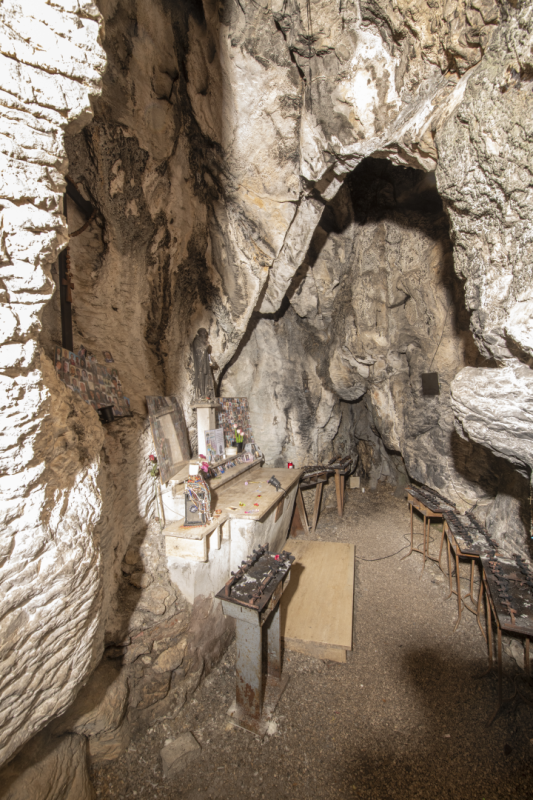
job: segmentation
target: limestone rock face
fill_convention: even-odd
[[[499,362],[500,370],[470,370],[460,373],[453,385],[454,408],[466,433],[473,439],[517,464],[533,464],[531,436],[527,429],[533,321],[533,307],[531,297],[532,224],[530,210],[533,197],[533,179],[531,173],[531,139],[533,132],[533,99],[530,77],[532,66],[533,22],[529,3],[508,14],[506,24],[499,29],[485,57],[470,80],[462,102],[443,126],[437,137],[439,156],[437,181],[451,220],[456,271],[465,279],[466,306],[472,313],[472,329],[481,352]]]
[[[340,449],[337,435],[341,421],[341,401],[345,401],[352,443],[342,452],[353,452],[358,440],[366,442],[373,450],[368,467],[360,460],[364,472],[397,479],[392,453],[401,454],[410,477],[437,487],[460,503],[491,500],[497,489],[496,461],[489,453],[456,435],[450,399],[450,383],[464,364],[483,361],[473,341],[459,283],[454,274],[447,220],[435,187],[434,176],[411,168],[394,167],[384,160],[367,160],[347,178],[342,188],[325,209],[308,252],[291,285],[286,304],[275,320],[259,314],[251,327],[251,336],[223,378],[222,393],[249,396],[253,429],[269,460],[280,454],[280,462],[321,463]],[[439,374],[440,396],[423,396],[421,374],[433,371]],[[380,452],[377,433],[385,446]]]
[[[530,368],[524,365],[517,366],[513,364],[499,369],[463,369],[455,379],[452,388],[452,402],[455,413],[463,428],[474,440],[480,442],[524,470],[533,466],[533,374]]]
[[[176,394],[182,402],[193,442],[191,344],[199,328],[206,327],[225,392],[250,396],[254,427],[270,461],[308,461],[337,451],[359,453],[373,479],[403,473],[480,504],[495,527],[523,498],[496,457],[512,458],[515,465],[531,464],[524,417],[519,437],[502,417],[482,421],[492,390],[481,377],[479,398],[473,391],[483,355],[506,363],[515,391],[526,392],[532,340],[530,277],[530,228],[531,14],[527,3],[486,0],[326,0],[241,3],[101,0],[98,10],[86,0],[22,3],[6,0],[0,7],[1,242],[0,370],[2,375],[1,567],[0,762],[10,758],[30,736],[66,710],[108,646],[135,681],[129,701],[144,721],[173,700],[176,713],[228,636],[217,618],[205,635],[195,628],[179,667],[182,631],[158,650],[156,632],[188,613],[153,553],[149,524],[156,512],[154,485],[146,464],[152,446],[144,399],[147,394]],[[68,239],[62,204],[66,172],[98,213],[69,246],[73,277],[74,348],[111,350],[134,415],[102,428],[94,411],[69,392],[53,373],[53,349],[62,342],[56,257]],[[439,398],[421,397],[419,375],[432,368],[442,377]],[[453,404],[464,427],[456,434],[448,392],[454,377],[465,365],[470,368],[453,389]],[[87,222],[73,202],[67,201],[69,235]],[[451,239],[430,175],[434,170],[451,224]],[[462,289],[452,273],[452,256],[466,289],[466,310],[461,306]],[[472,310],[472,326],[481,357],[472,345],[466,312]]]
[[[95,794],[89,778],[87,766],[87,741],[83,735],[66,735],[56,739],[47,732],[42,732],[33,739],[12,762],[0,772],[2,799],[7,800],[41,800],[45,798],[54,798],[54,800],[94,800]]]
[[[51,267],[67,237],[61,202],[66,166],[64,134],[78,130],[91,118],[90,98],[98,95],[105,56],[98,43],[100,14],[92,2],[50,4],[39,0],[30,4],[9,0],[0,6],[0,187],[1,263],[0,354],[1,389],[0,412],[2,476],[0,480],[0,580],[1,586],[0,763],[11,755],[52,716],[62,712],[73,698],[79,685],[99,660],[104,642],[97,635],[102,602],[100,566],[101,554],[95,533],[101,507],[98,470],[103,436],[97,417],[89,408],[76,405],[71,394],[57,380],[49,357],[44,354],[37,339],[42,311],[52,292]],[[79,797],[90,796],[80,783]]]
[[[78,695],[75,702],[64,715],[52,723],[52,730],[57,734],[68,732],[78,733],[90,737],[106,731],[118,728],[124,717],[127,708],[128,692],[128,686],[127,673],[120,670],[119,666],[108,661],[103,661],[91,676],[88,682]]]

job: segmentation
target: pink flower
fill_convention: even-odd
[[[157,458],[152,454],[151,453],[148,457],[149,461],[153,463],[157,462]]]

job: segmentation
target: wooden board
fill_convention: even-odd
[[[221,490],[211,492],[214,500],[214,507],[220,509],[231,518],[261,520],[276,506],[284,499],[286,493],[277,490],[267,482],[272,476],[276,477],[287,493],[299,480],[302,470],[266,467],[257,467],[227,484]]]
[[[221,476],[213,478],[209,478],[208,481],[211,492],[214,492],[222,486],[233,480],[239,476],[255,467],[262,462],[262,458],[254,461],[244,462],[228,470]],[[228,460],[232,460],[236,458],[234,455],[233,459]]]
[[[267,483],[272,474],[279,480],[283,488],[289,491],[299,479],[301,471],[284,469],[262,469],[257,465],[250,471],[250,465],[246,464],[247,470],[245,474],[237,475],[234,480],[228,480],[222,488],[212,492],[212,510],[221,509],[222,513],[208,525],[188,527],[183,525],[184,519],[176,520],[165,525],[163,532],[166,542],[166,554],[170,557],[180,557],[203,561],[208,559],[208,547],[206,538],[216,531],[216,543],[210,546],[220,549],[222,534],[221,528],[230,518],[245,519],[258,521],[265,517],[273,508],[282,509],[286,494],[281,491],[276,492],[275,488]]]
[[[281,631],[286,648],[317,657],[344,662],[347,651],[352,649],[355,547],[351,544],[310,541],[288,541],[285,548],[297,558],[291,569],[290,582],[281,599]]]
[[[241,463],[230,469],[221,476],[213,478],[209,478],[208,482],[211,488],[216,488],[221,486],[246,471],[261,463],[262,457],[253,461]],[[168,480],[178,483],[183,483],[189,476],[189,469],[190,461],[183,466]],[[228,462],[236,459],[239,456],[232,456],[210,466],[216,467],[223,466]]]
[[[185,526],[183,519],[177,520],[167,524],[163,529],[163,535],[167,536],[171,536],[179,538],[200,540],[212,532],[218,527],[224,523],[228,518],[228,514],[222,514],[214,519],[209,525]]]

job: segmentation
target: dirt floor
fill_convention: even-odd
[[[230,648],[221,664],[207,679],[175,720],[160,722],[132,743],[122,758],[92,771],[98,799],[220,800],[338,798],[491,800],[511,797],[517,800],[533,799],[533,710],[529,704],[511,705],[488,728],[487,724],[497,705],[497,681],[494,675],[479,678],[487,668],[486,646],[474,616],[466,611],[456,633],[457,603],[454,596],[446,602],[449,581],[432,561],[422,573],[422,555],[413,554],[402,562],[406,550],[386,558],[407,545],[409,517],[406,501],[395,497],[388,487],[375,492],[348,490],[343,520],[330,508],[323,513],[313,539],[355,543],[356,549],[354,647],[345,665],[285,652],[284,670],[291,678],[264,741],[231,725],[226,713],[234,694],[234,647]],[[166,781],[162,773],[160,749],[179,734],[190,730],[203,749],[194,762],[177,777]],[[508,654],[504,657],[505,693],[512,692],[515,678],[524,692],[523,672]],[[435,526],[432,549],[438,551],[440,532]]]

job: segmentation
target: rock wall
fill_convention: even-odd
[[[472,329],[481,352],[494,360],[492,370],[463,370],[452,386],[454,410],[465,432],[473,439],[508,459],[528,474],[533,464],[532,435],[528,421],[531,413],[530,381],[531,375],[533,302],[531,298],[532,226],[530,212],[533,190],[531,147],[533,132],[533,58],[533,12],[529,3],[513,13],[507,8],[505,20],[484,59],[470,81],[462,102],[440,131],[437,139],[440,159],[437,174],[439,190],[446,203],[452,227],[456,270],[465,280],[466,307],[472,312]]]
[[[371,448],[371,466],[360,465],[373,482],[382,477],[398,481],[398,455],[410,478],[436,487],[464,507],[478,503],[483,518],[511,469],[489,451],[456,435],[450,400],[450,383],[465,364],[473,366],[485,363],[469,330],[469,316],[464,306],[462,286],[454,273],[448,222],[436,189],[434,174],[391,165],[389,161],[367,159],[351,173],[333,200],[326,206],[308,252],[291,285],[277,318],[259,314],[252,321],[249,336],[223,377],[222,394],[244,394],[250,398],[252,423],[268,460],[292,461],[296,464],[321,463],[340,449],[335,437],[341,421],[341,401],[348,403],[350,436],[345,437],[344,452],[355,452],[359,440]],[[438,397],[423,396],[421,374],[437,371],[441,390]]]
[[[101,553],[95,528],[101,513],[99,478],[100,451],[103,439],[101,427],[59,382],[38,341],[42,309],[52,294],[51,267],[67,238],[61,203],[66,168],[65,133],[78,131],[91,117],[91,100],[99,93],[105,58],[98,42],[100,15],[93,3],[80,1],[55,5],[42,2],[27,4],[8,1],[0,5],[0,136],[1,292],[0,340],[1,390],[0,414],[2,475],[0,479],[0,580],[1,586],[0,763],[7,759],[50,718],[64,710],[101,655],[102,643],[97,636],[102,602]]]
[[[155,492],[145,464],[151,445],[143,396],[176,393],[183,402],[193,440],[190,345],[199,327],[207,328],[225,390],[250,395],[257,434],[271,461],[309,460],[362,443],[372,480],[407,469],[412,476],[480,504],[503,536],[509,519],[517,520],[523,489],[494,456],[510,458],[524,471],[530,465],[527,390],[529,376],[528,228],[531,10],[523,2],[343,0],[236,2],[100,0],[99,10],[82,0],[32,3],[32,11],[6,0],[1,7],[2,241],[2,516],[3,647],[0,686],[0,760],[5,760],[49,720],[65,711],[107,647],[132,647],[131,633],[147,638],[155,616],[166,621],[181,613],[180,598],[167,592],[164,568],[151,581],[127,559],[129,550],[150,545]],[[96,353],[111,349],[134,414],[103,429],[95,412],[71,394],[54,375],[51,357],[61,333],[55,259],[67,240],[61,202],[66,172],[97,209],[97,217],[70,244],[74,289],[74,343]],[[127,664],[131,697],[152,696],[145,708],[158,708],[157,646],[155,638]],[[500,391],[492,401],[484,356],[503,361],[524,401],[513,409],[520,432],[513,429]],[[434,400],[420,396],[420,373],[431,367],[441,374],[442,394]],[[194,636],[216,653],[212,628],[227,633],[205,612]],[[456,269],[466,280],[466,297],[481,355],[472,347],[460,283],[452,276],[452,249]],[[454,433],[447,389],[464,366],[452,389],[454,408],[471,440]],[[69,201],[68,228],[72,234],[85,220]],[[436,169],[438,189],[451,223],[451,240],[430,174]],[[186,677],[176,668],[166,670],[167,690]],[[169,650],[181,644],[162,634]],[[499,109],[493,130],[489,108]]]

